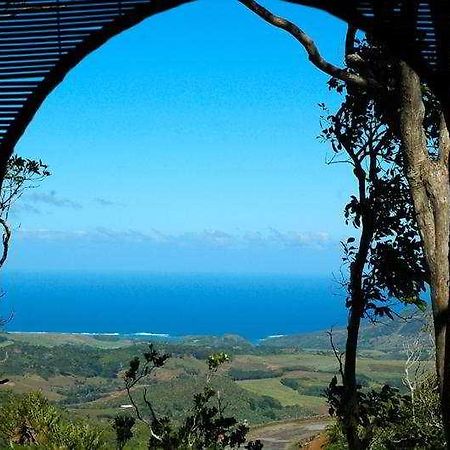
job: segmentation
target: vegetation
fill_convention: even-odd
[[[110,348],[105,348],[105,341],[95,337],[83,336],[82,342],[67,344],[69,337],[65,335],[34,335],[31,340],[28,334],[2,334],[5,339],[2,344],[11,356],[4,364],[4,370],[11,382],[0,388],[0,405],[10,399],[9,390],[21,395],[40,390],[65,417],[79,417],[87,421],[93,429],[102,431],[101,437],[109,449],[118,446],[114,418],[134,411],[123,407],[131,403],[123,386],[124,362],[148,351],[148,343],[120,337],[109,343]],[[236,350],[227,351],[231,358],[210,380],[210,387],[220,393],[227,403],[226,416],[234,417],[239,423],[245,422],[250,427],[282,420],[295,420],[326,414],[327,408],[323,393],[337,369],[335,357],[326,345],[326,333],[322,332],[324,340],[315,339],[316,334],[301,336],[311,344],[316,342],[317,349],[300,350],[294,344],[297,337],[273,338],[256,346],[246,341]],[[186,419],[186,414],[192,410],[192,400],[196,394],[202,393],[208,377],[208,368],[189,338],[176,341],[159,341],[157,345],[163,353],[174,354],[143,384],[148,385],[148,396],[159,416],[168,418],[176,430]],[[405,353],[394,359],[389,352],[377,351],[373,357],[369,352],[361,354],[358,364],[359,376],[367,389],[379,389],[386,383],[400,387],[401,396],[409,392],[403,384]],[[378,338],[388,342],[402,342],[412,340],[422,321],[418,317],[416,326],[406,327],[401,320],[385,327],[378,326]],[[148,430],[138,420],[132,428],[132,437],[124,445],[125,449],[145,449],[148,442]],[[136,403],[142,411],[146,411],[146,405],[142,397],[142,388],[139,382],[133,389]],[[204,339],[201,344],[212,348],[222,342],[218,337],[210,340]],[[237,372],[247,374],[246,379],[234,379]],[[368,342],[377,334],[370,328]],[[258,439],[257,431],[252,431],[252,439]],[[276,342],[276,349],[272,349],[270,341]],[[294,427],[294,422],[288,422],[287,427]],[[285,347],[277,340],[285,339]],[[266,378],[260,378],[261,373],[267,374]],[[425,363],[425,368],[432,364]]]
[[[83,420],[75,420],[68,418],[64,412],[52,404],[38,392],[16,396],[12,394],[0,409],[0,440],[2,447],[31,446],[46,449],[71,449],[75,450],[90,449],[94,450],[106,447],[102,434],[102,430]]]
[[[8,220],[11,208],[27,189],[33,188],[51,174],[50,173],[47,165],[40,160],[27,159],[13,154],[8,160],[4,177],[1,181],[0,198],[0,225],[2,229],[2,250],[0,253],[0,269],[5,263],[8,256],[10,241],[12,233]]]
[[[360,355],[369,355],[373,358],[379,358],[402,359],[404,356],[404,349],[405,337],[409,339],[410,337],[419,335],[421,331],[427,324],[429,312],[425,315],[419,311],[415,311],[411,309],[405,309],[401,314],[409,320],[387,320],[382,323],[364,322],[360,329],[358,347]],[[304,351],[310,349],[328,351],[330,350],[330,343],[329,336],[322,331],[317,332],[279,337],[264,341],[260,346],[267,351],[273,351],[289,348],[293,350]],[[345,347],[346,335],[346,328],[333,328],[333,339],[336,347],[341,348]],[[432,352],[432,341],[424,343],[429,351]]]
[[[240,423],[233,417],[225,415],[226,405],[226,399],[221,391],[214,388],[211,382],[212,378],[223,364],[229,361],[228,355],[222,352],[211,355],[208,359],[208,369],[205,384],[201,390],[194,395],[192,406],[179,425],[169,417],[159,415],[153,402],[149,397],[151,389],[148,385],[155,370],[162,368],[170,357],[170,354],[158,352],[151,343],[148,350],[143,353],[143,357],[136,357],[131,360],[128,370],[124,374],[125,387],[129,399],[135,411],[137,419],[146,425],[149,431],[149,448],[168,450],[184,448],[201,450],[207,448],[213,449],[240,448],[245,442],[249,428],[246,423]],[[124,434],[124,423],[131,425],[132,421],[125,421],[122,418],[120,432],[117,436],[117,441],[122,441],[125,434],[131,437],[131,427]],[[145,405],[146,415],[136,401],[136,388],[143,384],[141,401]],[[249,441],[245,447],[249,449],[259,449],[263,447],[259,441]]]
[[[426,375],[420,381],[414,398],[409,395],[400,395],[397,391],[387,387],[376,393],[372,392],[365,396],[368,408],[362,412],[360,426],[365,428],[364,433],[368,440],[367,444],[370,448],[391,450],[398,449],[445,449],[445,437],[443,428],[437,382],[434,376]],[[328,429],[328,450],[347,449],[346,441],[338,421]]]
[[[118,450],[120,450],[124,448],[126,444],[133,436],[132,428],[133,428],[136,422],[134,418],[130,416],[124,415],[119,415],[114,418],[113,425],[116,435],[116,442]]]
[[[258,369],[247,369],[236,367],[230,369],[228,373],[231,378],[237,381],[239,380],[260,379],[276,377],[280,376],[283,373],[279,370],[263,369],[264,368]]]
[[[351,237],[342,243],[344,252],[343,260],[348,269],[349,277],[344,281],[348,294],[346,302],[349,312],[345,351],[341,355],[331,341],[341,369],[342,388],[337,385],[337,378],[333,379],[328,391],[331,410],[341,419],[350,449],[366,449],[371,443],[369,426],[363,427],[364,436],[358,431],[360,423],[368,413],[365,405],[372,403],[376,406],[380,399],[390,395],[395,398],[387,385],[380,391],[372,391],[369,396],[361,390],[357,382],[356,361],[361,321],[364,316],[376,318],[387,316],[392,319],[395,313],[389,301],[399,300],[407,304],[415,304],[424,310],[425,304],[419,295],[425,291],[428,274],[412,202],[403,169],[403,157],[396,134],[387,124],[377,98],[369,91],[344,84],[335,78],[329,82],[330,87],[344,93],[345,97],[336,113],[324,117],[323,138],[331,143],[334,153],[332,161],[346,162],[351,166],[356,179],[356,193],[345,207],[345,221],[360,230],[359,240]],[[353,58],[358,57],[372,68],[373,76],[378,79],[389,78],[389,70],[396,65],[390,63],[383,48],[369,39],[359,41],[354,30],[349,29],[346,41],[346,58],[348,70],[352,70]]]
[[[450,380],[447,360],[450,346],[448,323],[450,264],[448,256],[450,220],[449,169],[450,138],[441,105],[409,66],[393,58],[369,36],[359,41],[356,28],[349,27],[345,40],[345,67],[339,68],[322,59],[313,41],[293,23],[278,17],[253,0],[239,0],[266,21],[291,33],[303,46],[315,66],[332,76],[328,86],[344,96],[338,111],[331,113],[324,106],[322,138],[331,144],[334,153],[333,160],[350,164],[358,186],[344,210],[344,219],[358,231],[359,237],[350,236],[342,245],[346,271],[342,283],[347,292],[348,322],[346,331],[340,334],[345,350],[341,352],[331,331],[329,335],[330,351],[285,347],[286,339],[256,348],[237,336],[211,337],[189,337],[183,342],[163,342],[161,352],[136,341],[121,342],[119,337],[96,336],[84,347],[71,340],[60,346],[51,342],[40,346],[3,337],[0,345],[15,355],[4,361],[5,374],[17,377],[17,386],[25,390],[40,384],[48,388],[53,400],[86,417],[96,411],[98,420],[108,419],[109,431],[103,431],[91,422],[70,419],[63,410],[38,393],[2,396],[0,435],[2,445],[95,450],[111,444],[110,430],[114,430],[116,448],[125,449],[138,436],[140,446],[157,449],[239,448],[245,444],[250,422],[254,424],[323,411],[325,394],[331,415],[338,419],[330,434],[330,448],[341,447],[344,435],[349,450],[409,448],[450,448]],[[398,363],[380,350],[362,355],[358,350],[363,319],[377,320],[386,316],[393,320],[397,313],[392,300],[426,309],[420,296],[429,285],[433,310],[436,377],[411,377],[411,368],[421,359],[405,349],[395,355],[406,353],[405,378],[391,373]],[[8,216],[11,205],[31,184],[50,175],[44,163],[12,156],[0,191],[0,225],[2,229],[1,269],[7,258],[11,233]],[[199,361],[220,345],[224,350],[209,357],[207,370]],[[227,370],[218,371],[229,359],[225,349],[237,357]],[[112,416],[121,408],[133,408],[135,418],[123,414]],[[245,448],[260,449],[262,443],[250,441]],[[123,373],[122,360],[131,359],[128,369]],[[233,400],[226,415],[224,398]],[[125,391],[120,388],[119,379],[123,375]],[[324,379],[333,378],[324,391]],[[170,362],[168,350],[177,354]],[[6,377],[0,385],[9,384]]]
[[[0,217],[1,239],[0,262],[0,269],[3,267],[7,259],[9,250],[12,233],[10,225],[8,222],[10,210],[12,206],[23,194],[26,189],[30,189],[50,175],[47,165],[40,160],[34,160],[20,157],[16,155],[12,155],[9,159],[6,165],[6,170],[2,180],[0,180]],[[0,330],[12,317],[0,317]],[[0,378],[0,385],[4,384],[9,380]],[[0,293],[0,298],[5,294]]]
[[[450,449],[450,373],[448,369],[449,360],[450,332],[447,332],[448,324],[450,265],[449,259],[450,225],[449,165],[450,140],[446,112],[431,90],[407,63],[394,58],[380,47],[364,52],[354,44],[358,30],[350,25],[345,40],[345,67],[339,67],[325,60],[313,40],[301,29],[293,23],[272,13],[254,0],[239,0],[248,8],[268,23],[289,33],[302,45],[313,65],[333,78],[334,85],[347,91],[347,96],[355,95],[357,100],[368,97],[373,104],[373,111],[381,126],[378,131],[390,134],[384,144],[398,143],[400,160],[405,161],[400,166],[399,176],[407,180],[407,192],[411,199],[410,204],[420,237],[424,263],[422,268],[430,289],[434,324],[435,362],[447,445]],[[350,249],[354,257],[350,269],[349,291],[352,302],[345,359],[341,356],[343,382],[345,389],[342,393],[344,402],[348,405],[347,412],[343,410],[349,447],[357,450],[362,445],[355,431],[358,419],[355,369],[356,365],[356,351],[360,318],[368,304],[362,280],[365,266],[369,261],[370,244],[374,231],[373,216],[378,214],[378,210],[368,204],[366,188],[360,186],[360,194],[351,207],[350,213],[361,219],[362,229],[361,240],[357,249]],[[356,176],[360,183],[370,181],[374,165],[369,163],[368,178],[360,169],[359,165],[354,159]],[[390,230],[395,237],[398,233],[418,243],[412,228],[407,234],[402,233],[401,221]],[[352,116],[357,118],[361,111],[357,101],[352,107]],[[390,218],[403,219],[402,211],[396,211]],[[377,280],[382,287],[390,279],[382,277]],[[402,274],[398,281],[405,283],[411,279]],[[398,267],[402,267],[404,260],[397,260]],[[383,296],[384,292],[381,288],[376,295]],[[356,132],[357,140],[365,135]],[[408,262],[418,262],[417,258],[410,260],[405,257]],[[343,138],[348,141],[349,136],[344,133]],[[350,140],[348,145],[356,144]]]

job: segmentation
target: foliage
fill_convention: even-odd
[[[416,337],[424,325],[425,320],[422,312],[415,310],[415,307],[409,307],[402,310],[402,315],[410,319],[406,321],[399,318],[383,322],[383,326],[371,322],[363,324],[360,329],[358,347],[359,350],[366,350],[374,357],[383,358],[402,359],[405,338]],[[267,340],[262,344],[266,350],[290,348],[294,349],[298,348],[319,349],[330,352],[329,348],[330,344],[328,335],[322,331],[317,332],[286,336],[279,338]],[[344,348],[347,332],[346,328],[341,328],[337,327],[333,329],[333,339],[337,348]],[[432,351],[432,343],[430,342],[428,346],[429,350]]]
[[[114,418],[113,427],[116,433],[116,441],[118,450],[123,449],[125,445],[133,436],[132,428],[135,424],[135,420],[133,417],[124,415],[119,415]]]
[[[323,109],[321,138],[331,144],[333,155],[330,162],[345,162],[351,165],[358,182],[358,195],[352,195],[344,210],[345,221],[358,229],[365,225],[371,230],[370,247],[366,258],[362,284],[365,300],[364,313],[377,317],[386,315],[392,318],[393,311],[387,301],[395,299],[424,308],[425,304],[420,298],[428,278],[428,274],[408,184],[404,174],[404,163],[398,138],[387,120],[388,99],[369,91],[349,89],[337,80],[331,80],[329,88],[345,94],[337,113],[330,113],[323,103],[319,106]],[[369,38],[355,43],[353,54],[366,62],[382,81],[394,77],[394,68],[385,55],[383,47]],[[360,249],[354,237],[350,237],[342,243],[344,263],[351,268]],[[349,294],[346,306],[351,307],[353,286],[348,282]]]
[[[56,391],[65,397],[59,403],[67,405],[71,405],[95,401],[107,394],[115,391],[118,387],[118,383],[114,380],[106,380],[102,383],[77,383],[73,386],[66,386],[58,388]]]
[[[5,372],[12,374],[16,374],[23,375],[27,373],[34,373],[46,378],[57,375],[76,374],[87,377],[102,376],[106,378],[112,378],[116,376],[120,368],[120,362],[117,360],[112,361],[107,358],[107,353],[99,349],[78,346],[74,352],[74,346],[68,345],[57,346],[50,348],[25,344],[11,346],[11,351],[16,352],[16,357],[7,359],[3,364]]]
[[[301,384],[298,379],[292,378],[281,378],[280,382],[284,385],[294,390],[299,390],[297,389],[301,388]]]
[[[39,393],[35,392],[18,396],[12,395],[9,399],[0,409],[0,439],[9,446],[20,445],[31,445],[48,449],[84,450],[88,448],[93,450],[106,448],[102,436],[102,432],[86,422],[79,420],[75,421],[68,419],[60,409],[50,403]]]
[[[398,390],[386,385],[379,390],[358,391],[359,399],[359,433],[364,437],[366,448],[381,450],[414,449],[445,449],[445,439],[442,422],[437,383],[435,377],[426,374],[421,380],[413,398],[409,395],[401,395]],[[328,450],[345,449],[346,445],[340,422],[336,422],[333,426],[328,429]],[[330,399],[331,409],[330,413],[338,415],[341,407],[342,389],[334,380],[327,392]]]
[[[280,383],[298,392],[299,394],[304,395],[320,397],[324,394],[324,388],[322,384],[317,385],[316,383],[308,383],[308,380],[296,379],[298,378],[285,377],[287,378],[281,378]]]
[[[428,374],[422,378],[418,387],[415,392],[414,399],[409,398],[409,401],[402,403],[399,413],[399,419],[393,423],[379,431],[374,440],[374,446],[381,447],[391,450],[395,450],[399,448],[414,448],[433,449],[437,450],[446,448],[437,383],[435,377]]]
[[[234,380],[245,380],[256,379],[273,378],[278,377],[282,375],[282,370],[260,369],[249,369],[237,367],[233,367],[228,371],[228,375]]]
[[[225,408],[221,392],[214,389],[211,384],[211,378],[229,358],[227,354],[223,352],[210,355],[208,359],[208,375],[203,389],[195,394],[191,408],[180,424],[175,424],[169,417],[158,415],[152,401],[148,398],[147,385],[143,385],[142,398],[146,406],[147,414],[145,415],[137,405],[135,398],[135,393],[140,383],[149,383],[155,370],[164,366],[169,358],[170,354],[158,352],[151,343],[147,352],[143,352],[143,357],[134,357],[130,362],[128,370],[124,374],[125,387],[131,403],[135,409],[137,419],[148,426],[150,436],[149,441],[149,448],[169,450],[181,448],[201,450],[205,448],[214,449],[237,448],[244,445],[249,427],[244,423],[240,423],[233,417],[225,416]],[[257,449],[261,448],[260,443],[251,442],[245,448]]]
[[[397,389],[384,385],[380,390],[374,389],[362,391],[359,387],[357,391],[357,409],[353,417],[357,419],[358,423],[357,431],[361,444],[365,448],[370,448],[373,441],[378,431],[392,426],[401,420],[400,411],[403,406],[409,404],[410,398],[405,395],[400,395]],[[340,418],[344,416],[346,409],[346,400],[344,387],[339,385],[335,376],[326,391],[326,395],[330,406],[330,415]]]
[[[51,175],[48,169],[48,165],[44,164],[41,160],[35,160],[14,155],[8,161],[6,172],[0,192],[0,209],[2,217],[6,218],[9,211],[14,202],[21,197],[25,190],[36,187],[42,181],[46,178]]]
[[[34,160],[14,155],[8,160],[5,176],[0,186],[0,224],[2,228],[2,245],[3,249],[0,256],[0,268],[3,266],[7,259],[9,248],[9,243],[11,236],[11,230],[8,221],[9,213],[12,206],[23,194],[26,190],[34,187],[43,180],[50,175],[47,165],[40,160]]]
[[[349,446],[352,450],[368,448],[373,437],[374,429],[381,426],[382,420],[396,420],[398,409],[405,399],[398,397],[394,389],[387,385],[380,390],[362,391],[356,380],[356,362],[361,319],[365,316],[373,320],[385,316],[392,319],[396,313],[390,301],[399,300],[407,305],[413,304],[424,310],[426,305],[419,295],[424,291],[429,275],[410,191],[405,174],[403,158],[399,141],[395,132],[386,121],[385,111],[379,105],[387,106],[370,90],[357,88],[333,79],[329,83],[330,89],[345,95],[337,112],[330,114],[323,103],[321,107],[326,112],[322,119],[322,138],[330,143],[334,153],[332,162],[343,162],[351,165],[355,177],[357,194],[351,196],[344,210],[344,221],[360,231],[359,240],[352,236],[342,242],[344,266],[348,269],[348,280],[343,276],[347,292],[346,306],[350,309],[348,322],[345,352],[338,352],[330,332],[331,346],[338,361],[342,384],[334,377],[326,392],[331,414],[337,415],[342,424]],[[348,71],[359,71],[359,67],[352,67],[355,57],[384,81],[391,82],[384,77],[394,76],[396,64],[390,66],[384,48],[369,38],[360,41],[349,28],[346,40],[346,61]],[[390,97],[390,92],[379,95]]]
[[[82,414],[84,407],[94,409],[98,415],[111,417],[112,411],[126,402],[126,394],[118,391],[123,385],[119,376],[124,360],[129,360],[135,355],[147,350],[147,345],[133,343],[124,338],[120,348],[103,349],[100,341],[87,337],[78,344],[66,345],[66,336],[24,335],[14,333],[5,335],[8,339],[8,344],[5,348],[11,356],[4,364],[4,373],[17,384],[14,388],[20,391],[24,382],[29,389],[30,384],[52,398],[55,392],[60,396],[59,403],[79,409]],[[184,341],[164,346],[164,351],[169,351],[175,354],[159,372],[152,386],[152,396],[161,414],[170,416],[171,420],[182,421],[182,411],[186,411],[191,405],[190,400],[201,382],[206,376],[208,369],[204,362],[192,357],[192,346]],[[223,393],[229,403],[227,412],[240,420],[247,420],[252,424],[259,424],[275,420],[281,420],[305,416],[312,413],[309,405],[282,406],[278,401],[271,397],[270,388],[259,394],[246,389],[228,376],[229,370],[221,370],[212,381],[215,388]],[[265,367],[265,357],[275,357],[270,349],[261,353],[266,356],[253,356],[251,352],[230,363],[231,367],[237,366],[250,372]],[[291,368],[291,355],[280,356],[280,375]],[[33,339],[34,345],[23,342],[24,338],[28,342]],[[299,357],[310,359],[310,355],[304,355]],[[327,357],[328,365],[331,366],[331,358]],[[311,367],[307,364],[305,370],[310,371]],[[99,348],[94,347],[94,343],[99,343]]]
[[[8,257],[9,247],[11,236],[11,229],[8,220],[9,212],[11,207],[17,199],[21,197],[24,191],[32,187],[50,175],[47,165],[40,160],[34,160],[20,157],[14,154],[8,161],[5,175],[3,180],[0,184],[0,224],[2,236],[1,239],[2,250],[0,252],[0,269],[4,265]],[[11,319],[9,318],[0,318],[0,329]],[[1,379],[0,384],[4,384],[9,380],[5,379]]]
[[[342,427],[339,421],[334,422],[326,428],[326,435],[327,441],[325,449],[328,450],[347,450],[348,448],[346,440],[343,433]]]

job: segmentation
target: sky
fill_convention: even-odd
[[[354,189],[350,168],[343,165],[326,165],[329,148],[317,138],[320,131],[318,103],[324,101],[333,107],[340,98],[327,90],[327,77],[312,66],[299,44],[285,33],[266,24],[234,0],[201,0],[151,18],[118,36],[84,60],[47,99],[16,148],[18,155],[43,159],[53,174],[37,188],[29,191],[17,202],[12,216],[15,232],[8,267],[12,270],[140,270],[158,272],[297,273],[326,275],[339,270],[339,240],[352,233],[342,222],[342,207]],[[313,37],[326,58],[340,65],[345,25],[327,14],[276,0],[262,2],[275,12],[293,20]]]

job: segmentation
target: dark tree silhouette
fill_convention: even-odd
[[[0,270],[7,259],[10,241],[12,233],[8,221],[11,208],[26,190],[37,187],[46,177],[50,176],[49,167],[40,160],[27,159],[16,155],[14,155],[8,160],[6,172],[0,191],[0,224],[3,230],[2,235],[2,250],[0,253]]]
[[[34,188],[43,180],[50,175],[47,165],[39,160],[28,159],[14,155],[8,160],[7,169],[3,184],[0,190],[0,224],[2,231],[0,257],[0,270],[7,260],[12,234],[11,228],[8,221],[11,208],[27,189]],[[0,329],[3,328],[12,317],[0,318]],[[8,379],[0,380],[0,384],[6,384]],[[2,291],[0,298],[5,294]]]
[[[135,420],[133,417],[124,415],[119,415],[114,418],[113,427],[116,433],[116,442],[118,450],[122,450],[125,446],[128,441],[133,437],[132,429],[135,424]]]
[[[238,0],[267,22],[290,33],[307,51],[309,57],[323,72],[330,73],[345,84],[348,89],[362,89],[361,77],[366,80],[366,91],[373,99],[384,123],[399,140],[404,160],[404,174],[407,178],[419,231],[422,240],[430,287],[435,333],[436,365],[447,445],[450,449],[450,333],[445,333],[450,324],[449,302],[450,268],[449,260],[450,196],[449,160],[450,142],[448,127],[449,118],[448,83],[445,79],[439,80],[441,89],[435,87],[436,98],[423,83],[430,78],[421,78],[407,63],[395,58],[387,50],[377,59],[369,58],[365,55],[357,55],[346,45],[346,68],[339,69],[325,61],[318,65],[311,54],[311,39],[299,27],[285,19],[276,16],[253,0]],[[448,38],[441,34],[438,41],[449,49]],[[349,73],[359,77],[355,83]],[[350,25],[350,35],[357,31]],[[449,58],[440,62],[448,64]],[[448,73],[439,69],[438,74]],[[312,3],[300,0],[296,3]],[[437,7],[439,2],[431,2]],[[319,1],[317,7],[324,3]]]
[[[392,301],[399,300],[406,304],[415,304],[424,309],[425,304],[420,298],[428,278],[422,243],[418,230],[412,201],[403,168],[404,164],[398,138],[386,124],[375,100],[368,91],[348,86],[333,77],[329,83],[330,88],[343,94],[343,100],[337,112],[331,115],[322,104],[325,114],[322,118],[322,138],[331,144],[333,153],[330,163],[343,162],[350,164],[357,183],[357,193],[352,196],[344,211],[345,220],[361,232],[358,240],[351,236],[343,244],[343,260],[349,275],[343,280],[348,293],[346,304],[349,310],[346,345],[342,366],[342,389],[334,380],[329,390],[333,411],[339,414],[350,449],[369,448],[372,433],[362,424],[361,397],[357,383],[356,364],[358,340],[361,321],[365,316],[373,320],[385,316],[392,319],[395,313],[391,307]],[[378,61],[384,54],[383,48],[372,41],[358,41],[353,33],[347,39],[347,48],[360,59]],[[381,70],[384,65],[377,63],[373,66]],[[339,397],[340,405],[335,404]]]
[[[206,448],[220,450],[239,448],[243,446],[249,450],[262,450],[262,444],[258,441],[251,441],[246,444],[246,436],[249,430],[248,426],[244,423],[240,423],[233,417],[225,416],[226,405],[219,391],[213,388],[211,384],[212,379],[222,365],[229,360],[228,355],[222,352],[211,355],[208,359],[208,370],[203,390],[194,395],[192,407],[187,413],[181,424],[176,424],[168,417],[160,416],[150,397],[148,388],[151,384],[151,377],[156,370],[164,366],[170,357],[168,353],[161,353],[150,343],[148,351],[144,353],[142,357],[136,357],[130,361],[128,370],[124,374],[125,388],[138,420],[146,425],[150,435],[149,442],[149,449],[174,450],[182,448],[197,450],[201,450]],[[138,390],[141,390],[141,399],[145,409],[141,408],[136,398]]]

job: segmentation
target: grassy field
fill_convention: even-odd
[[[58,401],[63,399],[65,397],[57,392],[58,386],[61,386],[61,380],[47,380],[37,375],[26,375],[28,376],[17,377],[13,377],[11,381],[8,383],[8,387],[15,392],[20,393],[26,393],[38,390],[43,392],[48,399],[54,401]],[[71,380],[66,380],[68,381],[63,385],[67,386],[71,385]]]
[[[337,360],[331,352],[322,350],[260,349],[233,338],[208,340],[203,337],[200,348],[196,338],[189,341],[165,344],[169,352],[177,355],[155,376],[151,391],[165,412],[173,408],[182,409],[188,407],[188,402],[199,385],[198,381],[206,371],[205,357],[225,344],[232,358],[222,374],[222,388],[227,389],[232,399],[254,423],[261,423],[283,417],[287,419],[326,413],[327,407],[322,393],[337,372]],[[6,350],[11,355],[3,365],[3,373],[12,381],[5,387],[19,393],[40,390],[51,400],[61,403],[80,414],[104,417],[120,412],[120,405],[129,402],[123,390],[121,374],[130,359],[143,351],[147,344],[128,339],[119,339],[113,336],[101,336],[47,333],[0,334],[0,353]],[[378,386],[387,383],[401,387],[404,367],[404,361],[400,359],[390,359],[379,351],[373,352],[365,350],[358,359],[358,370],[360,381],[366,387]],[[269,409],[275,414],[266,414]],[[264,399],[272,399],[273,404]]]
[[[337,362],[334,356],[330,353],[312,351],[308,352],[301,352],[280,354],[254,355],[237,355],[232,364],[248,367],[250,366],[259,367],[263,366],[273,370],[281,369],[285,371],[297,371],[325,373],[335,373],[337,366]],[[403,371],[404,367],[404,361],[398,360],[381,359],[361,356],[358,360],[358,369],[364,373],[375,373],[380,376]]]
[[[245,389],[258,395],[268,395],[279,401],[283,406],[292,405],[301,405],[301,397],[299,393],[280,383],[280,378],[266,378],[268,379],[249,380],[237,381],[238,384]]]
[[[325,405],[325,398],[320,396],[303,395],[296,391],[286,386],[281,383],[281,378],[267,378],[269,379],[247,380],[239,381],[238,384],[245,389],[258,395],[264,395],[272,397],[279,401],[283,406],[296,405],[315,411],[319,414],[326,412]],[[325,388],[325,385],[321,384],[319,388]]]
[[[88,346],[101,349],[111,349],[127,347],[133,342],[126,339],[114,339],[113,335],[108,339],[107,335],[102,340],[101,336],[65,333],[0,333],[0,336],[6,340],[2,342],[1,341],[0,346],[4,347],[15,342],[20,342],[33,345],[37,345],[45,347],[51,347],[63,345],[75,345]]]
[[[280,376],[257,379],[239,380],[238,384],[245,389],[258,395],[266,395],[274,398],[284,405],[297,405],[311,410],[319,414],[325,413],[327,409],[325,400],[322,394],[332,377],[336,374],[337,366],[334,356],[307,352],[303,353],[259,356],[253,355],[240,355],[233,361],[233,365],[242,368],[265,368]],[[360,358],[358,367],[360,379],[368,386],[377,386],[388,383],[400,386],[404,368],[404,361],[380,359]],[[283,383],[283,380],[295,380],[299,389],[294,389]]]

